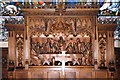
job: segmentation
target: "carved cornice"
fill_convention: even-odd
[[[63,15],[72,15],[70,16],[74,15],[77,16],[75,15],[80,16],[92,16],[90,15],[95,16],[98,14],[99,10],[98,8],[93,9],[95,8],[91,9],[79,9],[73,8],[75,9],[67,9],[64,11],[63,9],[63,12],[56,11],[55,9],[22,9],[23,13],[28,16],[33,15],[46,15],[44,16],[48,15],[52,15],[56,16]],[[61,13],[62,13],[62,14],[61,15]]]
[[[24,31],[24,29],[25,25],[23,24],[5,24],[6,27],[8,31]]]
[[[117,26],[117,24],[97,24],[99,32],[100,31],[115,31],[115,30]]]

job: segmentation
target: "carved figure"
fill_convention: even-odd
[[[52,52],[58,52],[58,46],[56,42],[55,43],[54,41],[53,45],[52,49],[53,47]]]
[[[78,52],[79,51],[77,45],[77,43],[75,41],[73,44],[73,52]]]
[[[40,62],[39,63],[39,59],[36,54],[36,53],[33,49],[32,49],[31,53],[32,51],[31,58],[31,64],[37,66],[38,66]]]
[[[65,49],[65,42],[62,36],[60,36],[58,42],[59,51],[61,52],[62,51]]]
[[[74,52],[73,51],[73,47],[71,42],[70,42],[67,47],[66,50],[70,53]]]
[[[82,55],[82,65],[86,65],[85,58],[83,54]]]
[[[47,52],[51,52],[52,45],[51,40],[50,38],[47,38],[47,40],[45,44],[47,49]]]

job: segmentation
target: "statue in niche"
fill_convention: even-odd
[[[40,49],[40,53],[46,53],[46,49],[47,51],[45,43],[42,43],[42,45]]]
[[[39,58],[38,58],[36,53],[32,48],[31,55],[31,65],[33,65],[38,66],[40,62],[39,63]]]
[[[52,43],[50,38],[47,38],[46,44],[45,42],[46,47],[47,51],[46,49],[47,52],[51,52],[52,48]]]
[[[55,39],[54,41],[52,37],[50,40],[50,52],[53,52],[53,50],[56,46],[57,49],[57,44],[55,43]],[[53,45],[53,43],[54,43],[54,44]]]
[[[85,57],[82,53],[81,57],[82,55],[82,65],[86,65],[85,58]]]
[[[67,52],[72,53],[73,51],[73,49],[72,42],[68,43],[68,46],[66,48]]]
[[[36,45],[36,51],[38,55],[40,51],[40,47],[41,47],[39,42],[37,42]]]
[[[53,50],[52,48],[52,52],[58,52],[58,46],[56,42],[54,42],[52,46]]]
[[[84,42],[84,47],[81,47],[84,49],[80,51],[84,52],[82,53],[86,55],[87,55],[87,50],[88,52],[87,45],[86,44],[88,43]]]
[[[81,52],[81,43],[79,38],[78,37],[76,41],[77,43],[76,42],[77,46],[78,52]]]
[[[60,36],[58,42],[59,51],[62,52],[60,51],[64,51],[65,47],[65,41],[62,36]]]
[[[84,53],[85,49],[85,44],[86,43],[82,42],[81,43],[80,51],[81,50],[80,52]]]
[[[78,50],[77,43],[75,42],[73,42],[73,52],[78,52]]]

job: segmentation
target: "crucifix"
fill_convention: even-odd
[[[61,61],[62,63],[62,68],[61,66],[63,74],[64,76],[65,66],[65,62],[70,61],[72,61],[72,58],[68,57],[65,53],[66,53],[66,51],[62,51],[62,54],[56,57],[55,56],[55,61]]]

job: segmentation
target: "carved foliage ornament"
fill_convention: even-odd
[[[63,17],[59,16],[61,17],[43,17],[45,18],[41,17],[37,18],[30,17],[29,21],[30,23],[29,27],[30,31],[29,32],[33,34],[38,34],[39,32],[39,34],[43,33],[48,35],[49,34],[53,33],[57,33],[61,32],[69,34],[74,34],[74,35],[78,34],[82,32],[90,32],[88,33],[89,35],[92,31],[92,18],[84,18],[68,17]]]
[[[56,23],[52,23],[51,27],[50,25],[49,28],[50,26],[49,33],[57,32],[56,33],[62,32],[66,33],[64,32],[69,33],[74,33],[75,31],[74,26],[75,28],[74,23],[72,19],[71,22],[67,23],[68,22],[65,22],[64,18],[60,17],[58,17],[55,22]],[[50,22],[49,24],[51,24]]]
[[[41,19],[38,18],[36,19],[30,19],[29,23],[30,22],[29,28],[31,29],[38,30],[44,32],[45,30],[45,26],[46,28],[44,19],[40,18]]]
[[[101,67],[105,67],[106,65],[105,66],[106,60],[106,53],[107,39],[107,34],[105,33],[99,32],[98,38],[99,42],[99,46],[100,54],[100,65]]]
[[[87,32],[84,30],[89,30],[87,31],[92,32],[93,28],[92,27],[92,19],[90,18],[83,19],[81,18],[77,18],[76,21],[76,32],[78,33],[82,31],[83,32]]]
[[[23,52],[24,40],[24,36],[22,32],[18,32],[18,34],[17,32],[15,38],[16,36],[16,49],[17,61],[17,65],[20,66],[18,65],[23,65]]]

